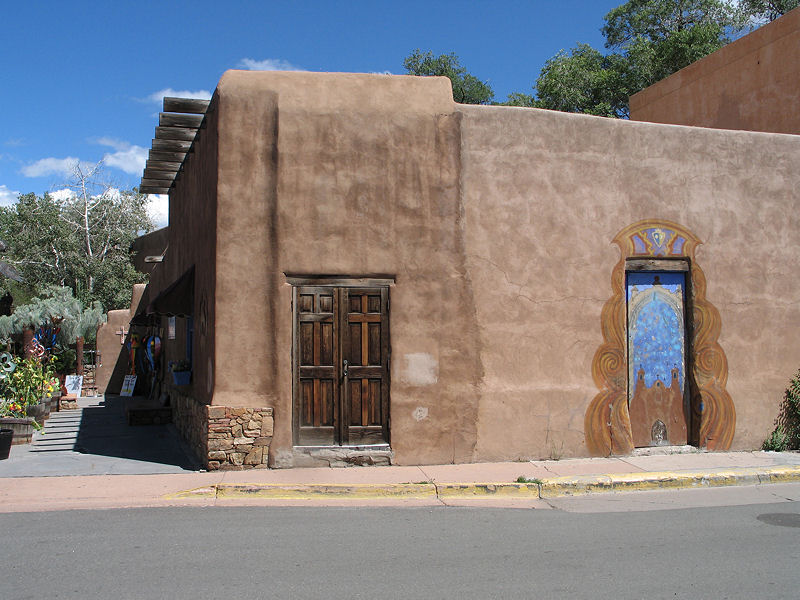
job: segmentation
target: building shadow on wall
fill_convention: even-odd
[[[177,466],[187,470],[199,470],[201,466],[184,445],[174,425],[170,424],[131,426],[127,422],[125,407],[129,398],[111,395],[106,395],[104,399],[96,405],[84,407],[74,448],[78,453],[105,456],[137,461]]]

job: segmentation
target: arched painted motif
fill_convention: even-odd
[[[687,229],[672,222],[660,220],[645,220],[629,226],[618,233],[612,241],[620,247],[621,257],[611,272],[612,295],[601,310],[601,327],[604,341],[596,352],[592,364],[592,374],[599,391],[590,404],[585,415],[585,433],[587,447],[592,455],[629,454],[634,448],[628,404],[628,376],[625,281],[626,260],[630,258],[684,258],[689,260],[691,286],[689,290],[692,319],[689,341],[687,376],[691,399],[692,423],[691,442],[711,450],[727,450],[731,445],[735,428],[735,411],[733,403],[725,388],[727,379],[727,360],[718,340],[721,327],[719,312],[706,298],[706,283],[704,274],[695,262],[695,251],[701,241]]]

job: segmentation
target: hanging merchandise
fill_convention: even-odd
[[[34,339],[48,352],[55,346],[57,336],[60,331],[60,327],[44,326],[40,326],[34,335]]]
[[[140,342],[139,334],[135,333],[131,333],[129,336],[129,341],[127,342],[129,358],[129,375],[136,375],[138,363],[141,361]]]
[[[145,352],[150,372],[155,372],[157,368],[157,362],[161,349],[161,341],[159,336],[154,335],[148,337],[145,344]]]

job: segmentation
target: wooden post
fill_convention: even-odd
[[[84,338],[80,336],[76,338],[76,375],[84,375],[83,355],[84,343]]]

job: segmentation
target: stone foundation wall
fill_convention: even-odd
[[[241,470],[253,468],[268,468],[269,450],[273,434],[273,408],[245,408],[205,405],[173,389],[170,394],[173,413],[173,421],[180,434],[192,449],[203,465],[209,470]]]
[[[173,388],[170,392],[170,404],[173,411],[172,420],[181,437],[185,440],[196,456],[203,465],[207,463],[208,444],[208,407],[200,403],[193,398],[180,392]]]
[[[212,470],[239,470],[251,468],[267,468],[270,446],[273,434],[273,408],[242,408],[218,406],[208,406],[208,452],[207,469]]]

